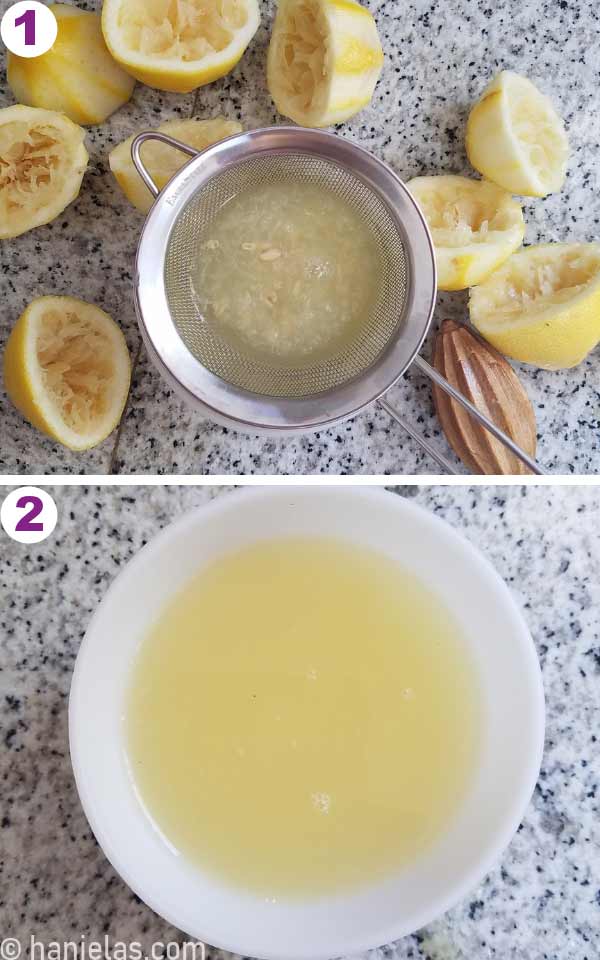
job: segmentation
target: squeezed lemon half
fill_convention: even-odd
[[[574,367],[600,342],[600,243],[544,244],[525,248],[511,256],[497,272],[470,293],[470,320],[485,338],[503,353],[514,359],[549,369]]]
[[[102,33],[100,16],[66,4],[49,5],[58,22],[57,38],[52,48],[44,55],[34,58],[21,58],[9,53],[7,67],[8,82],[17,100],[25,104],[58,111],[80,124],[99,124],[130,99],[136,81],[116,63],[108,51]]]
[[[119,422],[127,399],[131,372],[129,355],[123,335],[116,323],[98,307],[71,297],[44,296],[34,300],[18,320],[9,337],[4,355],[4,381],[8,396],[29,422],[55,440],[73,450],[80,451],[96,446],[109,435]]]
[[[103,0],[102,27],[106,42],[112,54],[128,73],[149,86],[169,91],[186,93],[226,75],[239,61],[259,26],[260,20],[258,0],[150,0]]]
[[[420,206],[429,226],[434,244],[438,277],[438,288],[442,290],[460,290],[479,284],[505,261],[522,244],[525,228],[521,205],[504,190],[491,183],[452,175],[417,177],[406,185]]]
[[[502,71],[487,87],[478,103],[473,108],[467,122],[466,145],[469,161],[483,176],[507,190],[520,195],[541,197],[560,190],[565,180],[569,150],[567,135],[562,121],[549,98],[542,94],[533,83],[526,78],[510,71]]]
[[[88,161],[88,154],[84,144],[85,131],[66,117],[56,112],[20,105],[0,109],[0,239],[16,237],[34,228],[52,221],[78,196]]]
[[[167,121],[159,126],[158,130],[200,151],[220,140],[241,132],[242,128],[240,123],[217,117],[212,119],[202,120],[192,119]],[[154,198],[135,168],[131,156],[131,145],[136,135],[133,135],[113,149],[109,156],[109,165],[118,183],[129,201],[141,212],[147,213],[152,205]],[[142,160],[155,183],[161,190],[174,175],[190,158],[164,143],[149,141],[143,145],[141,152]]]
[[[353,0],[280,0],[268,53],[267,76],[268,86],[278,111],[303,126],[324,127],[344,121],[355,114],[370,102],[383,65],[384,56],[374,19],[368,9]]]

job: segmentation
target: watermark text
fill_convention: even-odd
[[[32,935],[25,939],[9,937],[0,940],[0,960],[60,960],[206,960],[206,945],[201,942],[185,941],[155,942],[144,947],[139,941],[129,941],[113,940],[107,936],[100,940],[89,939],[84,935],[74,940],[45,942]]]

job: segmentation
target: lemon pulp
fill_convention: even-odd
[[[20,105],[0,109],[0,239],[15,237],[54,220],[78,195],[89,158],[84,144],[85,130],[56,112]]]
[[[126,46],[148,56],[169,59],[179,59],[185,62],[200,60],[207,55],[225,49],[232,40],[235,32],[246,25],[248,18],[248,10],[245,0],[178,0],[177,4],[161,0],[130,0],[120,6],[119,21]]]
[[[0,176],[0,195],[2,199],[3,213],[7,219],[9,214],[26,206],[34,194],[41,195],[41,191],[48,190],[54,180],[58,190],[65,149],[59,136],[49,124],[29,127],[24,123],[15,122],[3,126],[0,132],[1,165]]]
[[[113,360],[107,336],[81,316],[50,309],[45,314],[44,323],[39,332],[37,346],[38,362],[45,390],[56,407],[60,407],[65,422],[71,430],[81,434],[89,431],[91,424],[104,417],[111,404],[110,389],[113,372]]]
[[[491,183],[452,175],[417,177],[406,185],[420,205],[427,220],[435,247],[439,289],[457,290],[478,284],[497,268],[521,244],[524,234],[524,220],[520,205],[505,191]]]
[[[378,553],[333,539],[288,538],[261,542],[225,556],[195,576],[168,605],[140,647],[131,672],[125,715],[128,760],[139,797],[168,844],[193,864],[238,887],[266,896],[305,896],[364,886],[402,869],[444,830],[457,812],[477,760],[479,715],[477,672],[457,624],[435,595],[394,561]]]
[[[160,89],[187,92],[225,75],[236,65],[259,26],[260,14],[257,0],[147,0],[103,0],[102,26],[106,42],[115,59],[132,75],[143,82]]]
[[[494,324],[499,325],[509,325],[525,313],[530,319],[554,306],[559,306],[570,301],[586,289],[589,283],[598,278],[600,271],[600,247],[586,249],[582,244],[571,256],[565,255],[562,260],[548,256],[546,262],[539,256],[536,262],[531,255],[535,248],[527,248],[526,254],[519,262],[523,269],[517,270],[516,261],[510,262],[515,268],[513,274],[506,277],[506,284],[493,299]],[[552,252],[552,247],[545,248]]]
[[[4,382],[8,396],[30,422],[54,439],[75,450],[85,450],[103,441],[118,423],[126,402],[130,380],[130,364],[128,350],[122,333],[114,321],[98,307],[75,298],[46,296],[35,299],[20,317],[8,338],[4,356]]]
[[[289,4],[291,11],[284,36],[284,41],[278,45],[276,55],[277,74],[279,81],[291,104],[290,112],[295,114],[307,112],[311,110],[319,111],[323,109],[327,92],[327,27],[322,7],[316,0],[307,0],[303,3]]]
[[[193,282],[199,307],[206,322],[226,340],[254,358],[291,365],[320,359],[338,350],[359,333],[374,306],[381,272],[377,241],[371,229],[349,203],[330,190],[314,183],[270,182],[242,192],[222,206],[202,238]]]
[[[301,125],[322,127],[342,122],[355,114],[370,102],[382,69],[384,56],[375,21],[367,8],[353,0],[280,0],[269,47],[267,66],[267,83],[278,110]]]

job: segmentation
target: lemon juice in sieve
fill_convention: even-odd
[[[289,366],[300,365],[323,359],[344,348],[360,333],[376,301],[380,279],[380,255],[374,231],[350,203],[333,190],[314,182],[268,182],[243,191],[230,199],[218,211],[201,238],[193,282],[198,307],[205,321],[224,339],[253,359]]]

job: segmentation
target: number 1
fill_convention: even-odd
[[[23,25],[25,26],[25,46],[35,46],[36,42],[36,24],[35,19],[36,13],[35,9],[29,9],[24,12],[23,15],[15,20],[15,27]]]

